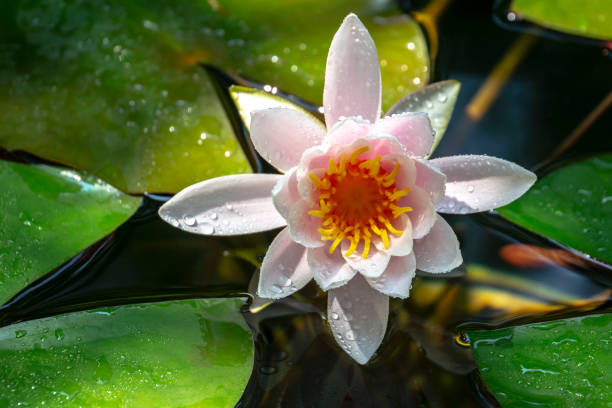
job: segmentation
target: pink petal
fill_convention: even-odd
[[[454,232],[445,220],[441,216],[437,215],[437,220],[427,235],[423,238],[414,241],[414,251],[416,258],[417,268],[426,272],[435,273],[443,273],[448,272],[457,267],[463,262],[458,241]]]
[[[410,156],[424,157],[429,154],[433,144],[433,131],[428,117],[426,113],[403,113],[382,118],[375,123],[374,130],[377,134],[387,134],[395,137]]]
[[[321,144],[325,136],[325,129],[321,123],[300,111],[287,108],[276,107],[253,112],[250,127],[251,139],[257,152],[267,161],[281,171],[285,171],[297,165],[304,151],[311,147]]]
[[[174,226],[186,231],[206,235],[241,235],[274,229],[286,225],[285,220],[274,207],[271,192],[274,186],[282,176],[271,174],[242,174],[225,176],[207,180],[188,187],[177,194],[159,209],[159,214],[162,219]]]
[[[301,198],[298,191],[296,173],[296,166],[285,173],[282,177],[276,184],[272,190],[273,203],[278,212],[286,219],[288,218],[291,207]]]
[[[435,209],[431,201],[429,194],[419,187],[413,187],[407,196],[403,197],[400,202],[400,206],[408,206],[412,208],[412,211],[406,213],[410,219],[412,226],[412,237],[415,239],[419,239],[427,235],[436,221],[436,214]]]
[[[288,233],[288,228],[284,228],[275,238],[271,244],[263,260],[261,268],[258,289],[258,296],[265,298],[276,299],[288,296],[305,286],[309,282],[312,277],[312,273],[308,265],[306,258],[306,248],[294,242],[290,237]]]
[[[328,294],[328,319],[332,333],[338,344],[356,361],[360,364],[365,364],[371,358],[382,342],[387,326],[389,305],[388,297],[370,287],[366,281],[360,276],[356,276],[352,280],[342,287],[330,290]]]
[[[328,253],[330,245],[326,245],[321,247],[308,249],[307,254],[307,258],[308,264],[314,275],[315,280],[322,290],[327,291],[341,286],[345,284],[354,277],[357,271],[351,268],[346,262],[338,249],[332,254]]]
[[[428,161],[426,160],[416,159],[414,161],[416,169],[416,179],[415,184],[424,190],[429,193],[434,206],[438,204],[444,197],[446,181],[446,175]]]
[[[400,169],[395,179],[395,183],[398,189],[412,188],[416,180],[416,172],[415,161],[406,155],[390,154],[391,155],[384,156],[381,161],[381,165],[386,171],[392,172],[396,163],[400,163]]]
[[[387,253],[392,256],[405,256],[412,252],[413,244],[413,235],[411,222],[409,217],[406,213],[391,221],[392,226],[398,230],[403,231],[403,233],[399,236],[388,233],[389,241],[389,249],[385,250],[382,240],[377,237],[375,237],[372,241],[378,250]]]
[[[368,158],[373,158],[378,155],[382,156],[389,155],[405,155],[403,148],[399,143],[393,136],[387,135],[382,135],[376,134],[367,138],[371,147],[371,151]]]
[[[341,117],[361,116],[372,123],[380,117],[381,101],[381,81],[378,56],[375,45],[367,30],[355,14],[349,14],[345,19],[333,39],[329,51],[326,68],[323,101],[327,129],[331,129]]]
[[[349,250],[350,244],[348,240],[344,240],[341,245],[342,254],[348,264],[363,275],[369,277],[378,277],[383,273],[387,266],[391,256],[385,251],[377,249],[376,245],[371,245],[367,259],[362,259],[362,253],[364,244],[362,240],[357,248],[357,250],[347,257],[344,255]]]
[[[290,236],[296,242],[306,247],[311,248],[322,246],[324,243],[321,239],[321,235],[317,230],[320,226],[320,222],[319,218],[308,214],[308,211],[315,209],[315,205],[313,203],[306,200],[300,200],[291,209],[287,222]]]
[[[533,173],[511,162],[502,159],[486,156],[467,155],[463,156],[453,156],[435,159],[430,162],[439,167],[447,176],[446,193],[444,200],[438,205],[437,210],[444,213],[459,213],[464,214],[491,210],[507,204],[515,200],[527,191],[537,179]]]
[[[366,137],[371,133],[372,125],[370,122],[361,118],[353,117],[348,117],[339,121],[338,121],[328,133],[324,141],[331,144],[345,145],[349,145],[357,139]]]
[[[390,262],[384,273],[378,278],[368,278],[367,281],[373,288],[388,296],[404,299],[408,297],[416,270],[416,262],[414,253],[411,253],[406,256],[397,256],[392,257]]]

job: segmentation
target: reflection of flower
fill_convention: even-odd
[[[287,108],[273,108],[254,112],[251,122],[251,137],[256,149],[269,163],[284,172],[284,176],[257,174],[228,176],[202,182],[182,191],[160,209],[161,217],[185,230],[207,234],[232,235],[267,230],[287,225],[273,241],[262,263],[258,293],[264,298],[280,298],[292,294],[314,278],[321,288],[328,291],[328,318],[336,341],[359,363],[366,363],[378,347],[386,329],[388,313],[388,296],[407,298],[416,269],[442,274],[460,265],[462,260],[457,239],[452,229],[436,212],[469,213],[489,210],[508,203],[523,194],[536,180],[533,174],[510,162],[486,156],[456,156],[425,161],[433,143],[433,133],[426,113],[409,113],[380,118],[381,82],[376,48],[368,32],[356,16],[352,14],[346,18],[333,39],[328,56],[323,99],[327,128],[307,114]]]

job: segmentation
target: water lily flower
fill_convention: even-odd
[[[327,61],[323,99],[326,127],[312,116],[290,108],[272,108],[254,112],[250,124],[252,142],[260,155],[284,175],[256,174],[231,175],[208,180],[186,188],[161,207],[159,214],[165,220],[187,231],[211,235],[239,235],[284,227],[272,242],[262,262],[258,290],[259,297],[276,299],[288,296],[305,286],[313,278],[328,295],[328,319],[333,335],[342,348],[359,363],[365,364],[378,348],[386,331],[390,297],[407,298],[417,269],[431,273],[446,273],[463,263],[458,241],[451,227],[437,212],[464,214],[490,210],[508,203],[522,195],[535,182],[535,175],[512,162],[488,156],[455,156],[427,160],[433,143],[433,132],[426,113],[404,113],[381,118],[381,77],[375,43],[357,16],[349,14],[333,38]]]

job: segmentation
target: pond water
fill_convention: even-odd
[[[496,327],[606,311],[612,308],[610,268],[586,259],[582,259],[540,237],[520,229],[494,214],[447,218],[460,239],[465,265],[447,277],[417,276],[409,300],[391,302],[389,325],[382,346],[368,365],[360,366],[340,349],[330,335],[325,321],[326,295],[313,283],[292,297],[274,303],[260,310],[245,304],[243,314],[255,338],[255,368],[238,407],[458,407],[499,406],[479,376],[463,331],[471,327]],[[435,155],[443,156],[462,153],[491,154],[543,172],[553,153],[611,89],[610,57],[596,46],[557,39],[533,38],[526,43],[528,50],[491,105],[474,114],[473,99],[494,68],[525,35],[494,24],[490,1],[453,2],[438,21],[439,51],[435,61],[434,80],[457,79],[463,85],[449,129]],[[176,298],[242,296],[252,291],[257,265],[276,232],[241,237],[211,238],[187,234],[159,220],[156,209],[169,197],[148,195],[139,211],[123,226],[0,307],[0,324],[102,306]],[[606,131],[612,128],[612,115],[606,114],[593,123],[573,146],[557,155],[554,160],[577,158],[609,148]],[[271,171],[251,153],[250,159],[260,171]],[[218,82],[225,85],[232,80],[217,72]],[[233,123],[244,132],[236,114]],[[401,2],[408,12],[412,2]]]

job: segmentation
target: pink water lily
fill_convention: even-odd
[[[369,33],[357,17],[351,13],[344,21],[333,39],[328,56],[323,99],[326,127],[312,116],[297,110],[285,108],[272,108],[254,112],[250,123],[251,139],[260,155],[285,175],[259,174],[231,175],[201,182],[180,192],[160,209],[160,217],[183,230],[210,235],[238,235],[284,227],[272,242],[262,263],[258,291],[260,297],[275,299],[288,296],[305,286],[313,278],[328,295],[328,320],[334,337],[346,352],[361,364],[367,363],[380,344],[386,330],[388,315],[388,297],[408,298],[416,269],[436,274],[447,272],[463,263],[458,242],[452,229],[437,212],[465,214],[490,210],[508,203],[522,195],[535,181],[535,175],[519,166],[501,159],[485,156],[456,156],[427,160],[433,144],[433,132],[426,113],[404,113],[381,118],[381,81],[377,51]]]

